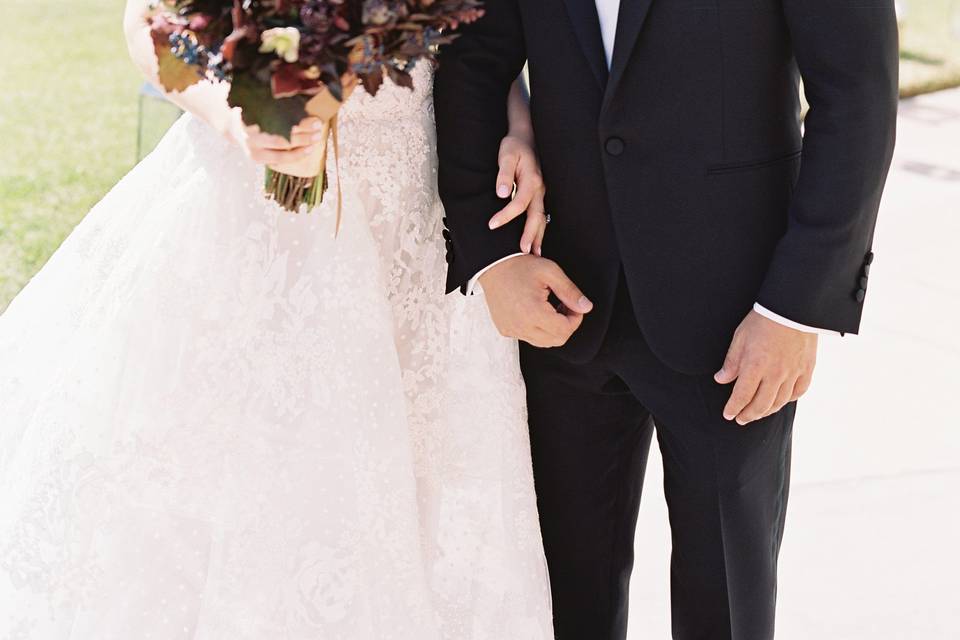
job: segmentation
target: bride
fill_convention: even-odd
[[[375,99],[358,89],[341,111],[339,162],[328,168],[342,183],[343,224],[335,239],[335,194],[315,214],[290,215],[262,197],[262,165],[294,158],[315,141],[308,119],[289,143],[242,127],[237,112],[226,108],[224,87],[204,83],[172,98],[188,111],[157,148],[97,205],[0,319],[0,638],[23,640],[281,640],[545,640],[553,637],[546,570],[538,525],[516,343],[497,334],[480,296],[443,296],[445,261],[442,213],[437,194],[430,70],[419,65],[413,91],[386,84]],[[525,194],[539,187],[523,98],[515,91],[510,104],[512,130],[501,157]],[[129,0],[127,35],[134,58],[151,78],[156,74],[149,37],[141,22],[144,0]],[[545,224],[540,197],[532,198],[524,243],[538,245]]]

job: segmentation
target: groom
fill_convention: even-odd
[[[673,541],[672,586],[673,637],[679,640],[773,639],[777,564],[789,484],[791,430],[797,398],[809,387],[819,333],[857,333],[868,283],[874,225],[894,143],[898,66],[896,19],[892,0],[485,0],[486,15],[443,52],[435,86],[441,192],[447,212],[450,290],[465,286],[477,276],[500,332],[523,340],[521,358],[528,389],[532,448],[544,542],[550,566],[557,640],[604,640],[625,638],[634,531],[652,429],[662,450]],[[523,221],[489,232],[486,221],[503,205],[495,196],[498,144],[507,129],[507,92],[525,63],[529,62],[533,120],[551,217],[543,257],[516,254]],[[802,76],[811,108],[802,131],[798,85]]]

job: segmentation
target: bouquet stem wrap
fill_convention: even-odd
[[[305,108],[309,116],[318,118],[322,122],[321,141],[311,154],[295,162],[269,166],[266,170],[265,179],[265,191],[268,197],[276,202],[285,209],[297,213],[305,204],[308,211],[322,202],[328,186],[328,178],[326,169],[331,143],[333,148],[335,162],[339,163],[339,151],[337,127],[338,114],[343,103],[334,96],[328,90],[324,89],[307,103]],[[342,211],[341,201],[342,195],[338,170],[337,181],[337,207],[336,230],[339,231]],[[347,100],[356,84],[356,81],[343,84],[343,102]]]

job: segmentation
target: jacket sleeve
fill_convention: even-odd
[[[456,40],[442,49],[435,78],[434,91],[439,163],[439,191],[446,213],[444,220],[448,267],[447,291],[462,288],[477,272],[501,258],[518,251],[523,224],[523,216],[492,232],[488,227],[489,218],[507,203],[495,194],[500,142],[508,131],[507,100],[510,87],[522,70],[526,57],[518,0],[485,0],[485,16],[473,24],[462,26]]]
[[[810,107],[806,122],[800,174],[790,208],[788,230],[778,244],[758,297],[758,303],[780,315],[806,325],[857,334],[873,255],[871,248],[879,205],[894,149],[898,95],[898,32],[893,0],[781,0]]]

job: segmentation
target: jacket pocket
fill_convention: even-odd
[[[802,151],[800,150],[765,159],[707,165],[707,175],[717,175],[745,171],[760,169],[788,162],[800,158]]]

